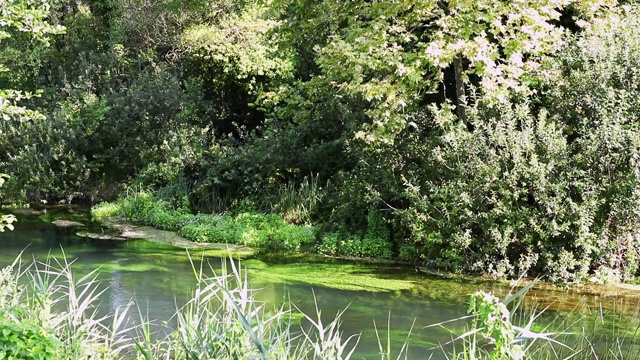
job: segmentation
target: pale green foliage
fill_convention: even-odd
[[[425,50],[426,58],[434,65],[443,68],[448,67],[459,54],[469,62],[469,72],[481,76],[481,87],[484,94],[502,101],[506,101],[510,91],[529,91],[527,84],[521,81],[524,74],[537,74],[547,56],[557,53],[562,46],[564,30],[552,23],[560,19],[560,10],[570,7],[577,8],[579,15],[589,19],[604,7],[613,6],[617,2],[606,0],[570,0],[552,1],[548,0],[532,2],[522,1],[508,2],[497,0],[482,0],[478,1],[460,1],[438,2],[424,2],[432,5],[419,10],[422,16],[432,17],[433,24],[436,28]],[[583,19],[579,24],[587,24]],[[545,76],[543,71],[539,76]]]
[[[47,34],[61,33],[64,29],[58,25],[52,25],[45,21],[50,11],[50,1],[46,0],[4,0],[0,5],[0,40],[11,37],[11,28],[21,32],[28,32],[35,38],[42,41],[47,41]]]
[[[471,295],[468,313],[476,315],[473,320],[472,325],[472,329],[479,329],[478,333],[484,338],[489,340],[495,347],[491,355],[491,359],[509,359],[518,360],[523,358],[523,354],[521,346],[514,344],[515,336],[515,331],[510,319],[511,315],[505,304],[497,297],[481,290]]]
[[[13,230],[14,228],[13,222],[17,221],[16,220],[15,216],[10,214],[5,214],[0,217],[0,232],[4,232],[5,229]],[[0,187],[4,186],[5,180],[8,176],[4,174],[0,174]]]
[[[206,63],[210,63],[222,69],[223,73],[236,79],[244,80],[244,85],[251,91],[255,91],[259,78],[288,78],[293,71],[292,54],[276,46],[281,40],[274,31],[281,23],[268,17],[268,6],[257,1],[250,1],[237,12],[224,12],[214,15],[215,24],[195,24],[187,29],[180,38],[179,48],[185,52],[201,59]]]
[[[547,69],[542,69],[543,61],[558,51],[562,45],[564,29],[552,23],[560,18],[559,10],[574,7],[582,18],[589,20],[614,1],[566,1],[508,2],[494,0],[472,1],[396,1],[392,0],[361,3],[334,1],[304,3],[318,13],[315,19],[292,17],[288,20],[298,36],[310,37],[319,35],[304,34],[304,30],[326,35],[325,39],[318,39],[314,49],[320,73],[310,81],[319,86],[328,86],[342,96],[347,96],[363,106],[362,112],[369,118],[354,129],[354,136],[375,147],[377,142],[391,142],[403,130],[416,125],[412,120],[412,113],[420,108],[424,93],[433,92],[443,78],[443,72],[459,54],[469,63],[467,73],[479,76],[481,93],[489,99],[505,101],[514,90],[528,93],[529,85],[525,79],[548,76]],[[330,21],[330,16],[336,16],[340,20]],[[327,27],[327,23],[340,24]]]
[[[536,325],[536,321],[544,311],[533,310],[529,311],[523,310],[523,304],[526,293],[532,289],[532,284],[521,289],[515,294],[510,294],[504,299],[500,299],[491,293],[480,290],[471,295],[468,310],[469,316],[429,326],[441,326],[445,323],[472,318],[469,330],[455,338],[451,342],[463,341],[463,351],[457,351],[455,346],[450,358],[457,360],[513,360],[536,359],[567,359],[572,358],[599,359],[590,342],[588,346],[589,352],[582,349],[574,350],[567,345],[555,339],[559,334],[554,332],[547,332],[547,326],[541,331],[531,330]],[[618,359],[617,354],[622,355],[622,351],[612,351],[613,358]],[[521,326],[516,325],[520,321],[526,322]],[[589,342],[588,338],[580,340]]]
[[[305,178],[298,187],[291,183],[285,184],[280,188],[278,193],[275,197],[275,201],[271,206],[273,213],[281,215],[285,221],[292,223],[299,224],[303,223],[307,224],[311,224],[311,215],[316,212],[319,205],[326,194],[326,190],[320,186],[318,178],[313,176],[310,178]]]
[[[48,44],[47,36],[50,34],[58,34],[64,31],[64,27],[48,24],[45,19],[49,15],[50,5],[48,0],[9,0],[0,2],[0,42],[12,36],[12,31],[16,31],[29,33],[33,38]],[[33,119],[40,119],[43,117],[38,113],[24,108],[18,105],[19,101],[30,98],[33,94],[16,90],[1,89],[0,92],[0,115],[5,121],[14,116],[22,121]],[[0,71],[11,71],[4,64],[0,64]]]
[[[99,221],[105,220],[111,217],[119,216],[120,212],[120,206],[115,203],[110,203],[104,202],[93,206],[91,210],[91,214],[92,220]]]

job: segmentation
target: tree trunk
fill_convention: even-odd
[[[455,85],[456,87],[456,106],[458,119],[466,125],[467,124],[466,111],[466,94],[465,87],[463,79],[463,67],[462,56],[460,53],[454,60]]]

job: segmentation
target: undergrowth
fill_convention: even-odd
[[[109,217],[119,216],[135,222],[153,226],[160,229],[176,231],[188,240],[204,243],[224,243],[239,244],[264,249],[293,251],[315,242],[315,236],[313,227],[308,225],[297,225],[288,223],[279,216],[271,214],[261,214],[241,212],[236,214],[192,214],[189,209],[188,198],[176,205],[166,200],[159,199],[151,192],[137,191],[120,198],[114,203],[102,203],[92,208],[92,219],[99,220]]]

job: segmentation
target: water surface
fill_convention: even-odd
[[[281,260],[277,262],[247,262],[251,286],[258,289],[257,298],[277,306],[289,299],[298,308],[307,313],[314,313],[316,301],[326,319],[345,309],[342,328],[346,336],[353,334],[362,334],[354,359],[379,359],[378,344],[373,324],[377,323],[382,339],[386,344],[388,322],[390,323],[392,344],[396,352],[400,349],[412,327],[408,359],[428,359],[431,352],[434,359],[445,358],[441,350],[432,348],[447,342],[464,331],[464,323],[453,323],[448,326],[454,334],[440,327],[424,328],[428,325],[465,316],[469,294],[481,289],[503,296],[510,290],[508,285],[479,280],[454,280],[427,276],[410,268],[394,265],[364,265],[360,269],[352,263],[331,262],[331,271],[353,276],[359,271],[373,279],[399,279],[411,284],[411,289],[381,292],[339,290],[330,287],[308,284],[299,280],[288,280],[285,275],[273,276],[276,272],[282,273],[282,266],[292,266]],[[21,253],[24,260],[66,256],[73,264],[73,268],[79,275],[100,268],[100,279],[109,286],[101,299],[101,312],[107,312],[126,305],[133,299],[142,312],[159,323],[169,320],[176,308],[188,300],[196,282],[188,256],[184,250],[143,240],[123,241],[90,240],[76,236],[74,232],[58,229],[49,222],[54,218],[86,219],[86,213],[76,208],[72,214],[69,210],[32,215],[21,214],[13,232],[6,232],[0,235],[0,267],[10,264]],[[576,332],[582,327],[590,327],[599,321],[600,334],[594,341],[604,344],[614,324],[624,324],[630,337],[636,327],[638,296],[632,291],[618,292],[614,291],[598,295],[583,294],[587,289],[576,291],[565,291],[554,289],[534,289],[529,292],[525,307],[548,308],[538,322],[538,329],[552,321],[565,321]],[[220,268],[221,259],[203,259],[215,269]],[[306,263],[307,267],[327,267],[327,264]]]

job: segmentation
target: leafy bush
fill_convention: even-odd
[[[447,107],[431,109],[436,135],[428,141],[418,141],[419,136],[408,134],[413,152],[424,155],[422,171],[406,171],[404,196],[410,204],[396,213],[409,233],[406,245],[417,248],[420,260],[450,269],[483,272],[498,277],[515,277],[529,273],[542,274],[553,282],[573,283],[585,280],[595,273],[618,274],[618,281],[632,277],[638,270],[639,239],[637,215],[640,211],[640,179],[638,170],[640,147],[640,72],[640,37],[635,30],[639,24],[636,11],[599,23],[576,36],[556,60],[557,77],[539,80],[552,90],[534,99],[517,96],[498,104],[480,101],[468,109],[467,124],[457,122]]]
[[[331,232],[324,234],[321,238],[321,242],[316,246],[316,250],[321,253],[333,256],[339,255],[357,257],[367,257],[389,259],[393,256],[390,234],[385,220],[377,209],[371,208],[367,217],[368,223],[367,232],[363,237],[355,234],[349,234],[345,232]]]
[[[93,166],[79,149],[82,145],[77,129],[64,118],[65,114],[57,113],[48,118],[34,122],[8,121],[0,121],[0,146],[3,150],[0,156],[0,167],[13,178],[7,185],[6,191],[13,199],[25,199],[29,201],[37,201],[45,199],[58,199],[67,198],[89,192],[90,176]]]
[[[114,203],[102,202],[92,207],[91,212],[92,219],[99,221],[111,217],[117,216],[121,214],[121,209],[118,203]]]
[[[368,223],[367,232],[362,241],[362,255],[367,257],[382,258],[392,258],[392,246],[390,238],[390,233],[385,220],[379,210],[372,208],[369,212],[367,219]]]
[[[5,324],[0,320],[0,358],[10,360],[16,359],[35,360],[54,360],[58,359],[59,347],[63,344],[55,338],[53,334],[49,334],[48,329],[43,328],[41,324],[18,324],[20,325]]]
[[[316,249],[319,253],[334,256],[338,255],[340,250],[339,248],[340,242],[340,235],[337,233],[326,233],[321,236],[320,244],[316,245]]]
[[[193,221],[188,223],[179,229],[179,233],[187,239],[198,242],[229,243],[239,243],[238,229],[231,216],[227,215],[217,216],[219,215],[208,215],[200,214],[195,217]],[[246,243],[244,245],[254,245]]]

